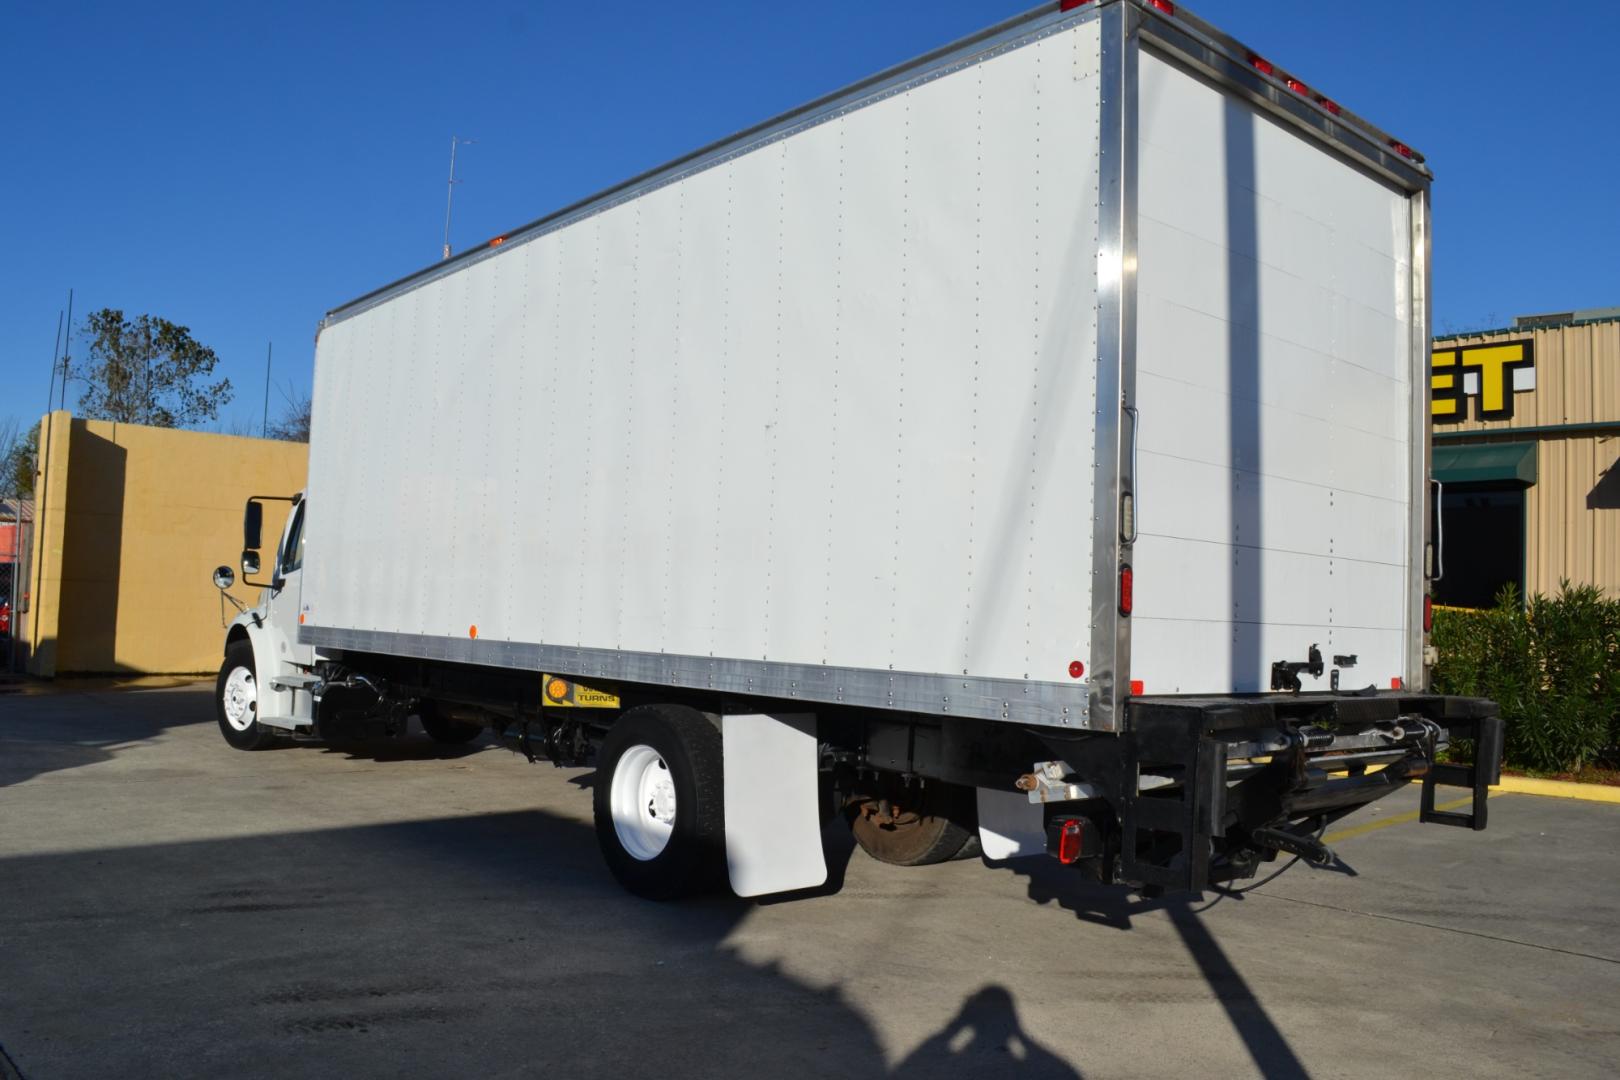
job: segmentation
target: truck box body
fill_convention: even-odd
[[[333,312],[319,334],[300,641],[311,645],[762,696],[1092,730],[1118,730],[1132,680],[1154,694],[1268,690],[1271,664],[1320,650],[1357,658],[1346,679],[1421,685],[1427,442],[1426,172],[1349,114],[1260,74],[1230,42],[1195,20],[1124,1],[1063,11],[1053,4],[625,184]],[[1129,566],[1135,603],[1120,595]]]

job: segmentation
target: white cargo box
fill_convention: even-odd
[[[1421,677],[1421,562],[1426,490],[1426,170],[1372,127],[1256,68],[1239,47],[1188,15],[1121,0],[1063,11],[1051,4],[561,211],[331,313],[318,342],[301,641],[322,646],[761,696],[1114,731],[1132,679],[1154,694],[1266,690],[1272,661],[1355,653],[1360,682]],[[1135,609],[1121,615],[1120,577],[1131,567]]]

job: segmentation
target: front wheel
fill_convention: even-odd
[[[595,829],[600,847],[611,872],[628,891],[645,898],[663,900],[711,890],[721,884],[725,863],[721,735],[704,715],[685,706],[659,705],[630,709],[611,727],[601,746],[594,795]]]
[[[249,642],[241,640],[229,646],[216,683],[217,718],[222,735],[229,745],[240,750],[259,750],[271,745],[276,737],[272,730],[258,722],[257,684],[252,648]]]

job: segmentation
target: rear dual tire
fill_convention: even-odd
[[[716,890],[725,882],[725,836],[721,733],[704,714],[684,706],[652,705],[627,710],[609,730],[601,745],[593,801],[596,837],[609,870],[625,889],[646,899],[665,900]]]
[[[422,728],[433,741],[443,745],[461,745],[473,741],[483,732],[483,725],[473,722],[459,720],[443,715],[435,702],[429,699],[419,702],[417,709]]]

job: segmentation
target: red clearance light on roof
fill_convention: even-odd
[[[1270,62],[1259,56],[1251,53],[1248,58],[1250,65],[1263,74],[1268,75],[1273,75],[1275,71],[1274,65]]]
[[[489,247],[497,247],[503,244],[506,238],[503,236],[498,236],[489,241]]]
[[[1404,157],[1409,159],[1414,157],[1412,149],[1405,144],[1397,140],[1390,140],[1389,145],[1395,152]]]
[[[1119,609],[1120,613],[1127,616],[1131,615],[1133,604],[1133,572],[1131,566],[1125,565],[1120,568],[1119,581]]]
[[[1336,116],[1341,114],[1341,108],[1337,103],[1326,97],[1319,97],[1315,100],[1326,110]]]
[[[1310,92],[1308,86],[1295,78],[1289,77],[1285,81],[1288,88],[1292,91],[1301,95],[1308,96]]]
[[[1175,12],[1175,5],[1169,0],[1148,0],[1150,6],[1168,15],[1174,16]]]
[[[1067,12],[1084,5],[1090,0],[1060,0],[1060,12]]]

